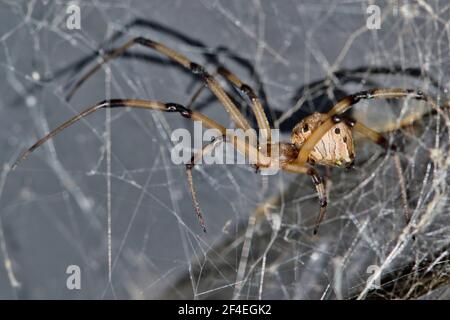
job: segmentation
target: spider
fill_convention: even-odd
[[[212,119],[199,112],[177,103],[137,99],[117,99],[105,100],[91,106],[62,124],[39,140],[23,153],[13,165],[13,169],[42,144],[82,118],[103,108],[130,107],[178,113],[185,118],[195,121],[201,121],[206,127],[218,129],[223,139],[254,162],[257,169],[262,168],[270,169],[276,166],[289,173],[305,174],[310,176],[318,194],[320,209],[312,233],[317,234],[319,226],[326,213],[327,199],[323,180],[314,167],[316,165],[340,167],[352,167],[355,157],[355,150],[353,140],[353,131],[356,131],[387,150],[396,150],[395,145],[390,145],[383,135],[350,118],[343,116],[344,113],[361,100],[380,99],[410,98],[427,102],[438,113],[443,113],[433,99],[419,90],[396,88],[381,88],[358,92],[343,98],[334,105],[328,113],[314,113],[300,121],[292,130],[291,142],[280,142],[277,157],[270,153],[271,148],[276,146],[272,143],[269,123],[261,102],[252,88],[223,66],[216,71],[228,81],[251,101],[250,105],[261,134],[266,137],[268,154],[263,154],[260,147],[243,140]],[[211,90],[229,114],[237,128],[245,130],[251,129],[250,124],[213,75],[209,73],[203,66],[192,61],[183,55],[161,43],[142,37],[137,37],[104,55],[103,60],[92,67],[77,82],[67,96],[67,100],[71,98],[84,82],[109,61],[120,56],[133,46],[138,45],[152,49],[174,61],[201,78],[205,86]],[[205,224],[197,198],[192,176],[192,170],[202,156],[211,153],[222,139],[216,139],[204,146],[202,150],[193,155],[190,162],[185,166],[194,208],[202,228],[206,232]],[[416,121],[420,116],[414,114],[398,123],[399,127]],[[407,223],[410,217],[406,214]]]

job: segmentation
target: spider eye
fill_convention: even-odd
[[[340,133],[340,129],[339,128],[335,128],[334,133],[335,131],[335,134],[339,135]]]
[[[303,132],[307,132],[309,129],[308,123],[307,125],[306,123],[303,127]]]

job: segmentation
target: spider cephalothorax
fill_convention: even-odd
[[[315,146],[309,155],[308,162],[313,165],[316,164],[329,166],[350,167],[353,163],[355,155],[351,128],[354,122],[349,121],[340,121],[334,125],[331,129],[327,131]],[[300,150],[303,145],[311,135],[313,131],[322,125],[324,121],[328,119],[327,114],[318,113],[314,113],[305,118],[296,125],[292,131],[291,138],[291,142]]]
[[[92,106],[64,123],[39,140],[19,157],[13,168],[39,146],[78,120],[98,110],[105,108],[128,107],[179,113],[184,117],[194,121],[200,121],[207,127],[217,129],[225,139],[226,143],[229,143],[241,153],[256,161],[256,168],[270,168],[277,165],[286,172],[310,175],[319,195],[320,211],[314,230],[315,234],[325,214],[327,199],[324,184],[318,173],[311,165],[318,164],[330,166],[350,166],[355,156],[352,131],[356,131],[386,149],[390,148],[387,140],[379,133],[357,122],[347,120],[341,117],[350,108],[361,100],[380,99],[409,98],[426,101],[449,122],[448,118],[431,98],[417,90],[397,88],[386,88],[359,92],[341,99],[327,114],[315,113],[299,122],[292,131],[291,143],[281,142],[279,157],[263,154],[260,150],[267,149],[242,140],[214,120],[199,112],[175,103],[164,103],[156,100],[124,99],[105,100]],[[138,45],[154,50],[176,62],[200,78],[224,106],[238,129],[246,130],[251,129],[250,124],[216,79],[205,68],[161,43],[141,37],[137,37],[105,55],[100,63],[96,64],[75,83],[67,98],[70,99],[80,86],[106,62],[123,54],[131,47]],[[270,126],[260,100],[251,87],[244,83],[230,71],[222,67],[216,71],[249,98],[252,110],[259,128],[267,140],[267,147],[270,149],[272,139]],[[217,139],[206,145],[192,157],[191,162],[185,166],[195,209],[202,226],[206,231],[195,192],[192,176],[192,169],[199,159],[213,150],[221,140]],[[420,117],[408,118],[408,125]],[[407,221],[410,217],[406,213]]]

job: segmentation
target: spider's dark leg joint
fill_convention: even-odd
[[[166,111],[169,112],[179,112],[183,117],[187,118],[191,118],[192,114],[192,110],[189,109],[179,104],[175,103],[167,103],[166,106]]]
[[[394,144],[389,144],[389,142],[384,136],[380,135],[379,135],[378,139],[375,142],[386,150],[390,150],[396,152],[397,150],[397,146]]]
[[[195,74],[197,74],[203,77],[206,77],[208,74],[203,66],[200,65],[194,62],[191,62],[189,66],[190,70]]]
[[[234,81],[232,81],[233,85],[235,85],[242,93],[246,95],[252,100],[258,99],[257,98],[257,97],[253,90],[248,84],[239,82],[240,83],[239,87]],[[235,78],[235,77],[229,70],[222,66],[220,66],[217,70],[218,73],[228,78]]]
[[[149,39],[142,37],[138,37],[134,39],[134,42],[148,47],[155,48],[155,42]]]
[[[196,154],[192,155],[189,163],[187,164],[186,165],[186,169],[188,170],[192,170],[195,165],[196,165],[195,160],[195,155]]]
[[[355,126],[356,122],[355,120],[348,118],[347,119],[346,117],[345,122],[348,126],[352,128],[353,127]]]
[[[346,169],[349,170],[354,169],[354,162],[356,161],[352,160],[347,166],[346,164]],[[351,158],[354,158],[354,156],[351,156]]]
[[[125,105],[126,105],[126,100],[122,99],[111,99],[109,100],[104,100],[102,101],[97,105],[101,108],[112,108],[121,107]]]
[[[322,182],[321,178],[314,173],[312,175],[311,173],[312,180],[315,185],[319,185],[321,182],[322,184]]]
[[[195,165],[196,164],[192,161],[194,160],[192,156],[191,161],[191,162],[187,164],[186,165],[186,169],[188,170],[192,170],[192,169]]]
[[[383,147],[384,149],[388,150],[389,148],[389,144],[388,140],[383,136],[381,135],[380,134],[375,142],[379,145]]]
[[[103,108],[110,107],[111,105],[110,101],[112,100],[103,100],[101,101],[97,104],[101,107],[99,108]]]
[[[239,89],[252,100],[258,99],[256,95],[250,86],[244,83],[240,86],[240,88]]]
[[[427,98],[425,94],[422,91],[418,90],[411,89],[407,89],[406,91],[408,95],[411,95],[411,97],[417,100],[427,100]]]
[[[205,85],[208,86],[208,83],[212,80],[212,76],[208,73],[204,67],[194,62],[191,62],[189,66],[189,68],[193,74],[198,75],[205,81]]]
[[[374,90],[369,90],[360,92],[349,96],[351,106],[352,105],[358,103],[360,100],[365,99],[372,99],[374,96],[376,92],[376,89],[372,89]]]
[[[226,76],[230,76],[230,74],[229,70],[222,66],[219,66],[217,69],[217,71],[218,73],[223,75]]]
[[[308,175],[310,175],[314,184],[317,185],[323,182],[321,178],[313,168],[309,168],[307,172]]]
[[[361,94],[361,98],[367,99],[371,99],[374,98],[378,91],[378,89],[369,89],[371,90],[363,91]]]
[[[337,115],[333,115],[335,116],[332,116],[332,121],[336,124],[341,122],[342,120],[343,119],[339,116]]]
[[[323,179],[318,175],[317,171],[313,168],[309,168],[307,172],[308,175],[311,176],[313,182],[315,186],[322,184],[323,184]],[[326,207],[327,205],[327,201],[325,197],[321,199],[320,198],[320,203],[321,207]]]
[[[320,211],[316,221],[315,226],[313,232],[314,235],[317,235],[320,224],[324,217],[326,213],[327,201],[327,199],[325,187],[322,179],[314,168],[309,168],[306,173],[311,177],[314,184],[318,193],[320,206]]]
[[[349,100],[348,103],[349,105],[353,105],[357,103],[362,99],[364,99],[365,96],[364,95],[360,93],[361,94],[354,94],[349,96],[348,99]]]

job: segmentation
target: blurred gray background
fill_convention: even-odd
[[[407,186],[418,229],[405,229],[400,193],[392,159],[378,147],[359,141],[356,167],[354,171],[332,170],[330,174],[330,209],[319,238],[310,237],[318,205],[309,177],[280,174],[265,179],[246,166],[203,166],[194,171],[194,178],[209,233],[203,234],[193,211],[183,166],[171,164],[171,130],[192,125],[177,115],[137,110],[102,110],[73,126],[36,151],[13,172],[8,169],[18,155],[46,132],[92,104],[108,97],[152,99],[187,104],[201,82],[154,52],[136,46],[127,57],[118,59],[89,79],[69,103],[64,98],[70,87],[97,58],[98,49],[112,49],[138,35],[162,42],[214,71],[218,64],[224,64],[266,97],[262,100],[274,119],[284,116],[287,120],[279,123],[287,140],[289,127],[301,116],[297,111],[291,120],[288,112],[295,104],[302,111],[326,110],[339,96],[376,86],[418,87],[441,101],[448,100],[449,78],[449,7],[447,1],[164,1],[76,1],[81,13],[81,30],[67,29],[66,1],[0,1],[0,164],[0,299],[75,299],[232,298],[332,299],[353,297],[362,290],[371,274],[367,266],[379,266],[386,273],[437,254],[439,264],[449,259],[439,255],[449,244],[449,208],[446,193],[448,162],[448,129],[436,117],[429,117],[419,126],[389,136],[401,146]],[[380,128],[419,102],[361,104],[355,117]],[[233,126],[223,108],[205,91],[196,106],[225,126]],[[363,69],[350,82],[332,74],[341,70],[380,67],[398,71],[377,74]],[[66,269],[70,265],[80,266],[82,290],[68,290]],[[380,29],[370,30],[366,27],[368,5],[378,4],[382,17]],[[266,213],[249,218],[260,204],[273,197],[277,199]],[[328,78],[327,84],[315,91],[301,90],[303,85]],[[246,102],[227,85],[245,112]],[[409,69],[419,70],[415,77],[407,73]],[[418,273],[412,279],[421,279]]]

